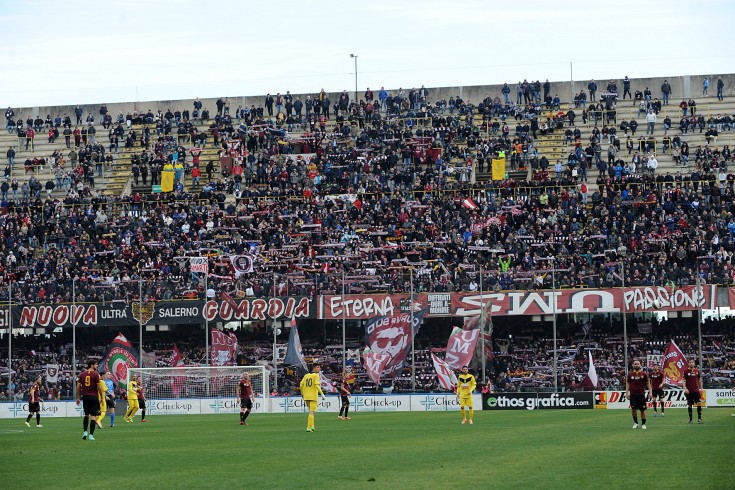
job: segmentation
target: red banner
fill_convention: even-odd
[[[641,287],[598,289],[573,289],[530,291],[513,291],[474,293],[423,293],[415,295],[415,302],[427,310],[427,317],[478,316],[482,305],[489,301],[491,305],[491,314],[499,316],[514,315],[544,315],[582,313],[632,313],[657,310],[678,311],[716,308],[716,287],[708,285],[702,288],[694,286],[672,287]],[[317,306],[317,317],[321,319],[369,319],[379,316],[389,316],[408,311],[408,294],[378,295],[329,295],[320,297]],[[731,304],[735,304],[735,292],[731,291]]]
[[[662,359],[662,370],[664,374],[664,382],[669,385],[674,386],[681,386],[683,379],[683,373],[687,366],[687,361],[683,353],[673,340],[671,341],[664,353]]]
[[[233,333],[225,333],[217,329],[212,329],[211,334],[210,359],[212,365],[217,366],[231,365],[234,363],[237,351],[237,336]]]
[[[464,366],[468,366],[475,352],[476,346],[480,333],[480,329],[464,330],[456,327],[449,338],[446,351],[445,361],[448,366],[459,371]]]

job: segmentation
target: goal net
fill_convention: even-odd
[[[239,395],[238,385],[243,373],[247,372],[250,377],[253,393],[253,397],[263,399],[268,397],[268,377],[264,366],[211,366],[204,367],[132,368],[128,370],[128,381],[134,376],[141,375],[141,382],[147,399],[215,398],[238,399]]]

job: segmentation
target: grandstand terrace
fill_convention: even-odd
[[[462,294],[663,287],[688,292],[697,284],[715,285],[709,307],[730,307],[729,290],[735,279],[735,174],[732,151],[735,119],[734,75],[723,75],[723,97],[701,97],[701,75],[630,80],[631,96],[623,98],[623,79],[600,82],[593,99],[587,82],[551,82],[548,90],[509,81],[507,102],[502,86],[404,89],[355,93],[274,94],[271,102],[267,96],[12,109],[0,138],[1,154],[14,150],[14,165],[8,157],[0,202],[0,300],[16,308],[71,304],[131,305],[184,301],[306,298],[313,306],[330,297],[416,293]],[[575,313],[554,311],[566,329],[555,349],[579,352],[564,357],[556,380],[551,373],[551,315],[497,317],[496,355],[486,372],[488,380],[507,389],[539,389],[571,385],[585,358],[579,346],[593,346],[605,355],[603,382],[619,387],[624,372],[620,315],[607,312],[578,319]],[[709,322],[705,334],[721,351],[699,342],[693,307],[674,320],[650,320],[651,304],[631,312],[631,324],[654,322],[653,333],[628,338],[630,351],[643,355],[659,352],[674,328],[689,352],[711,352],[706,381],[714,387],[732,375],[730,321]],[[54,359],[72,376],[68,328],[13,324],[23,333],[11,355],[17,386],[3,386],[4,397],[14,397],[43,365]],[[175,340],[194,339],[185,354],[194,364],[205,360],[203,323],[157,318],[139,341],[165,365]],[[304,316],[306,349],[339,372],[343,353],[326,347],[341,344],[339,316],[319,315],[315,306]],[[460,321],[449,314],[428,319],[418,336],[415,384],[422,390],[438,390],[429,355]],[[269,360],[274,324],[288,317],[282,313],[238,325],[242,363]],[[76,356],[101,355],[118,325],[83,328],[89,337]],[[347,318],[351,348],[361,349],[361,316]],[[209,256],[208,275],[190,271],[190,256]],[[415,387],[411,375],[399,378],[390,388],[400,391]],[[292,379],[281,367],[279,391],[293,390]],[[72,384],[65,377],[53,394],[67,397]],[[118,327],[137,340],[137,319]],[[160,192],[165,175],[173,175],[172,192]],[[663,104],[663,80],[670,84],[669,104]],[[588,319],[593,325],[590,335],[577,335]],[[493,180],[493,162],[506,161]],[[225,325],[222,315],[213,318],[214,325]],[[657,119],[646,135],[653,113]]]

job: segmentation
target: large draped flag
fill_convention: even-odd
[[[434,353],[432,353],[432,358],[436,373],[437,373],[437,377],[442,387],[448,391],[454,391],[457,383],[457,379],[452,369]]]
[[[406,312],[395,315],[377,317],[367,321],[365,325],[366,333],[366,342],[371,351],[376,354],[387,355],[388,359],[383,368],[382,376],[392,378],[401,373],[405,365],[407,357],[411,350],[412,342],[412,334],[416,335],[426,311],[421,309],[413,314],[413,329],[411,325],[411,314]]]
[[[504,180],[506,172],[506,159],[504,158],[492,159],[491,168],[491,174],[492,180]]]
[[[303,350],[297,328],[295,317],[293,317],[291,321],[291,330],[289,335],[289,339],[284,362],[286,365],[295,366],[299,366],[308,371],[308,368],[303,354]]]
[[[139,368],[139,362],[138,353],[122,333],[119,333],[113,341],[103,359],[101,371],[110,372],[113,381],[118,388],[123,389],[127,389],[128,370],[131,368]]]
[[[373,351],[369,348],[366,348],[363,355],[363,364],[368,376],[376,385],[380,385],[380,379],[390,358],[389,354],[383,354]]]
[[[236,359],[237,347],[237,336],[233,333],[226,333],[214,328],[211,332],[210,360],[212,365],[217,366],[233,365]]]
[[[492,333],[493,329],[492,314],[492,301],[486,300],[481,310],[479,315],[471,317],[466,317],[464,320],[463,330],[468,331],[468,330],[479,329],[480,332],[478,341],[475,344],[474,352],[476,353],[475,360],[475,367],[481,366],[482,362],[482,356],[485,356],[486,362],[492,359]]]
[[[174,187],[174,171],[173,167],[170,163],[166,163],[163,168],[161,174],[161,192],[172,192]]]
[[[475,352],[476,345],[480,334],[480,329],[476,328],[471,330],[463,330],[456,326],[450,335],[447,346],[445,358],[446,364],[451,368],[458,370],[467,365],[468,366]]]
[[[673,340],[672,340],[664,352],[662,359],[662,364],[661,368],[664,374],[664,382],[669,385],[674,386],[680,386],[683,380],[683,373],[687,365],[687,361],[683,353]]]

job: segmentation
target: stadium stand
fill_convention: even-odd
[[[63,109],[46,117],[8,108],[0,149],[8,159],[0,189],[0,300],[7,301],[9,283],[14,304],[137,300],[141,292],[146,301],[206,297],[202,277],[175,259],[194,250],[211,251],[209,286],[217,294],[235,289],[249,296],[315,296],[344,292],[476,291],[481,278],[485,290],[618,287],[627,286],[680,286],[698,283],[732,285],[735,279],[735,195],[732,149],[735,97],[675,99],[667,104],[634,81],[629,99],[619,97],[624,82],[612,81],[592,99],[582,90],[568,103],[538,83],[520,82],[470,102],[457,94],[436,99],[427,88],[361,94],[357,102],[349,93],[285,96],[235,108],[223,97],[207,108],[198,99],[191,106],[112,113],[106,107]],[[512,362],[492,367],[492,377],[509,388],[548,387],[547,378],[509,373],[529,373],[537,359],[515,357]],[[232,280],[217,255],[246,253],[260,257],[256,272]],[[418,354],[426,389],[436,389],[426,349]],[[18,361],[19,373],[37,368],[38,354]],[[609,383],[619,383],[620,364],[611,352]],[[523,348],[542,352],[547,345],[533,338]],[[161,192],[165,175],[172,175],[172,192]],[[494,181],[493,159],[507,162]],[[68,357],[68,350],[53,348],[49,355]],[[422,269],[409,284],[409,268]],[[605,335],[597,339],[601,349],[609,348]],[[367,279],[342,282],[343,274]],[[70,386],[62,384],[55,391],[64,396]],[[406,389],[400,378],[395,389]]]

